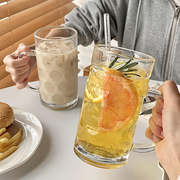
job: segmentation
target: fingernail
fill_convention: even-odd
[[[164,134],[163,131],[161,131],[161,134],[164,138]]]
[[[161,140],[161,139],[154,135],[153,134],[153,138],[156,142],[160,142]]]
[[[23,55],[22,59],[26,59],[29,58],[27,55]]]
[[[22,82],[21,81],[16,84],[21,84]]]

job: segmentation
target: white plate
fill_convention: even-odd
[[[37,149],[41,141],[43,133],[43,129],[41,124],[37,117],[36,117],[32,114],[26,111],[20,109],[14,108],[13,109],[15,117],[15,120],[10,130],[10,133],[13,134],[16,132],[18,127],[21,127],[23,131],[23,139],[21,143],[19,144],[19,148],[12,154],[8,157],[1,161],[0,162],[0,174],[2,174],[15,168],[23,164],[28,160],[30,159]]]

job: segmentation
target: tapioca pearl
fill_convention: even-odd
[[[62,72],[60,71],[59,71],[53,70],[55,71],[51,71],[49,74],[49,78],[53,81],[61,81],[62,76]]]
[[[52,93],[53,92],[55,88],[53,84],[50,82],[45,82],[44,85],[44,89],[48,92]]]
[[[66,99],[64,95],[65,94],[62,94],[58,93],[60,94],[54,94],[51,98],[52,102],[56,103],[57,104],[61,104],[65,103]]]
[[[42,63],[45,68],[50,68],[52,66],[51,59],[47,57],[43,57],[42,59]]]

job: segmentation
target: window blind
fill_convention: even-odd
[[[0,0],[0,89],[13,85],[10,74],[5,71],[5,65],[3,64],[3,60],[6,55],[11,53],[17,49],[18,45],[22,42],[28,45],[34,44],[34,40],[33,33],[38,29],[45,26],[55,25],[59,25],[64,23],[64,16],[77,6],[70,0]],[[30,81],[37,80],[37,72],[36,67],[31,74]]]

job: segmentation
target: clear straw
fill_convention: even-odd
[[[104,15],[104,24],[105,38],[105,45],[106,51],[111,51],[111,41],[110,28],[110,24],[109,15],[110,14],[106,13]]]

